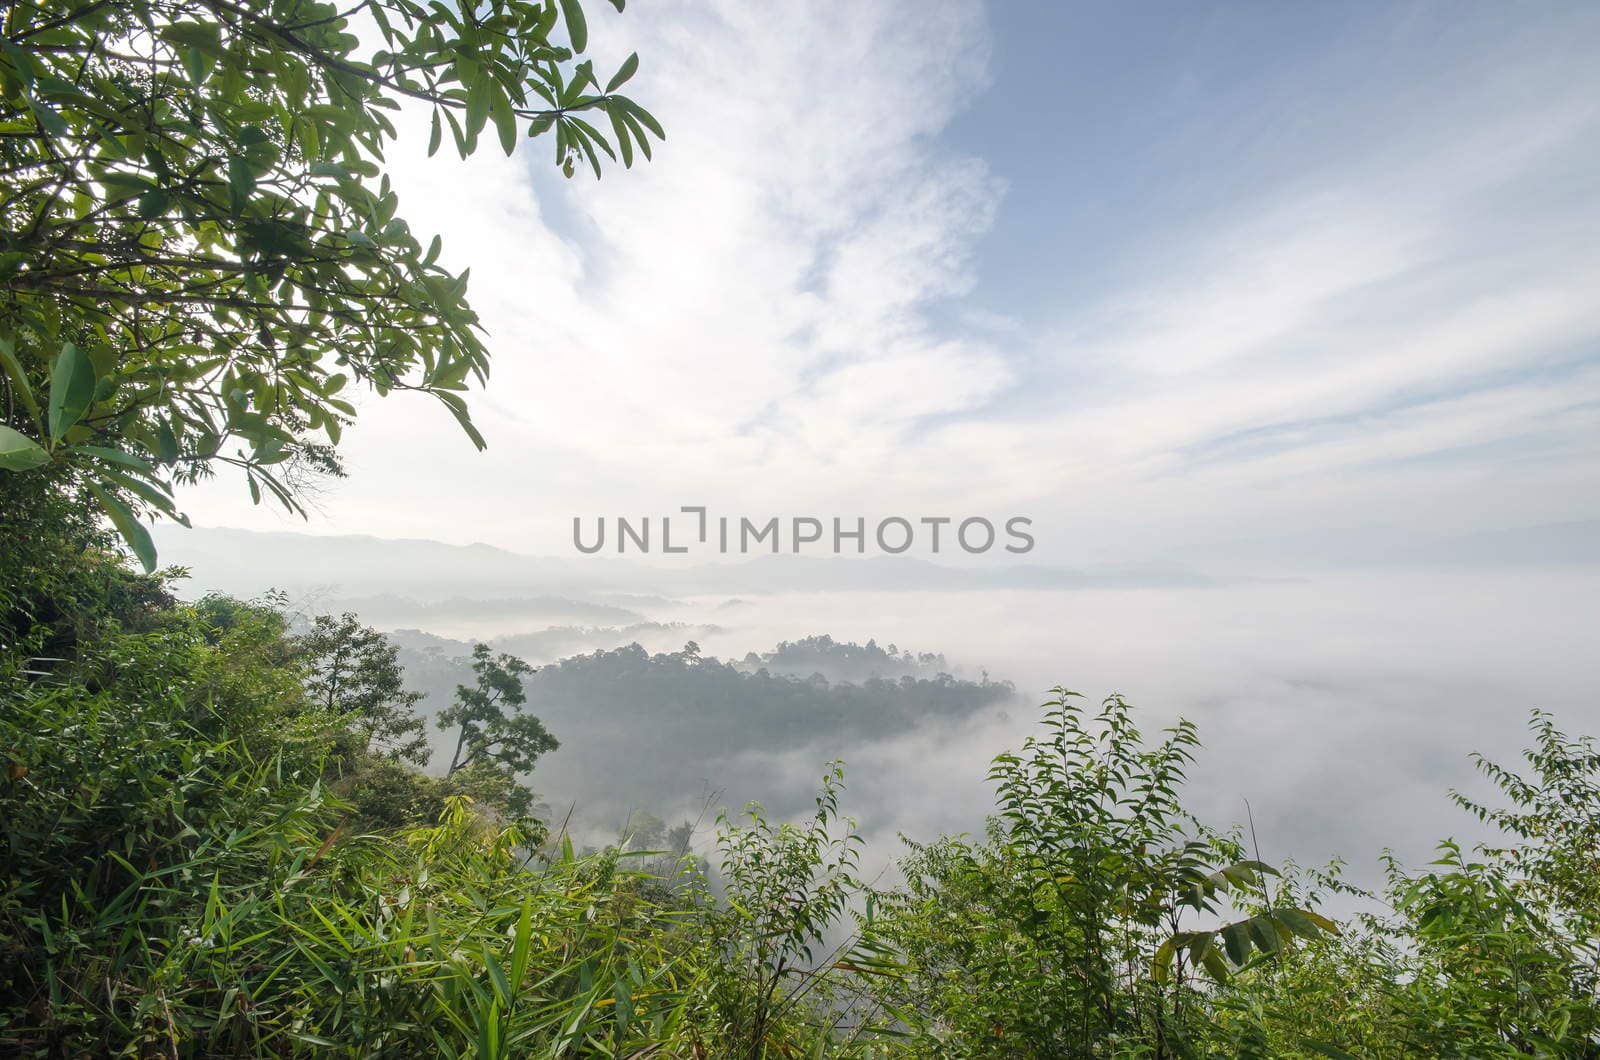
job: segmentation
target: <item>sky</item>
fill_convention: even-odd
[[[604,71],[637,49],[642,67],[629,89],[668,129],[654,163],[564,181],[543,142],[524,143],[514,157],[426,158],[423,118],[391,153],[391,168],[413,230],[443,234],[447,266],[472,269],[470,296],[488,328],[494,375],[471,405],[491,448],[478,454],[443,408],[413,394],[366,401],[344,447],[351,476],[318,496],[310,523],[250,503],[242,482],[224,479],[185,496],[196,524],[483,542],[522,552],[570,555],[572,518],[669,513],[690,504],[737,516],[1030,516],[1041,562],[1267,565],[1337,557],[1353,539],[1424,540],[1600,519],[1600,22],[1593,3],[1126,4],[636,1],[621,15],[591,3],[591,49]]]

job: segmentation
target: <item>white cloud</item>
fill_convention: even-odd
[[[476,454],[441,409],[404,397],[368,403],[348,445],[354,476],[328,498],[314,529],[491,541],[518,549],[560,550],[573,513],[666,511],[693,502],[758,513],[1027,510],[1046,546],[1166,552],[1172,539],[1234,530],[1301,532],[1348,508],[1484,520],[1468,499],[1518,449],[1562,454],[1508,522],[1573,514],[1572,482],[1594,461],[1596,432],[1578,397],[1597,381],[1570,365],[1600,337],[1600,242],[1600,202],[1564,201],[1555,217],[1524,190],[1546,173],[1594,172],[1599,95],[1499,56],[1455,111],[1440,111],[1425,93],[1372,113],[1368,134],[1313,170],[1284,177],[1156,243],[1131,240],[1116,273],[1126,281],[1092,305],[1036,306],[1022,323],[970,302],[974,252],[1004,201],[1003,179],[942,141],[941,131],[986,85],[989,45],[983,10],[973,1],[909,7],[884,1],[798,5],[682,0],[595,19],[601,69],[637,48],[644,63],[630,90],[661,116],[670,136],[651,164],[561,183],[539,142],[512,158],[422,159],[420,135],[394,152],[404,212],[418,231],[443,231],[448,263],[473,266],[472,296],[491,333],[495,375],[473,406],[492,449]],[[201,492],[192,508],[200,522],[260,525],[231,483]],[[1326,90],[1302,103],[1309,121],[1344,101]],[[1449,471],[1416,463],[1437,452],[1455,454]]]

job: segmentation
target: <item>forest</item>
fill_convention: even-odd
[[[1003,681],[955,679],[937,653],[892,655],[874,642],[855,646],[820,636],[782,644],[732,663],[707,655],[693,639],[678,651],[650,653],[636,642],[555,659],[524,676],[526,692],[541,719],[563,739],[562,751],[543,762],[537,786],[554,811],[575,805],[581,820],[623,821],[632,811],[696,813],[707,797],[728,787],[759,791],[771,810],[785,814],[810,806],[811,793],[784,785],[752,783],[765,771],[759,756],[780,751],[818,765],[859,746],[925,726],[959,722],[1015,697],[1015,688]],[[472,682],[473,643],[411,635],[397,656],[410,686],[422,694],[416,712],[429,720],[448,707],[459,685]],[[519,648],[549,643],[540,634],[492,638],[489,648],[533,662]],[[444,753],[447,734],[434,729],[435,750]]]
[[[733,662],[631,646],[568,656],[538,670],[506,647],[474,642],[408,674],[399,645],[358,613],[301,616],[285,596],[184,598],[183,571],[160,567],[149,521],[183,521],[182,490],[221,474],[241,479],[255,500],[304,514],[318,488],[347,474],[339,449],[364,400],[432,401],[482,449],[464,392],[486,383],[491,356],[467,286],[404,221],[383,160],[403,108],[422,116],[432,155],[551,146],[566,178],[647,163],[667,135],[653,114],[624,93],[641,57],[601,70],[586,55],[590,21],[579,1],[488,0],[467,6],[376,0],[350,12],[311,0],[39,0],[7,6],[0,43],[0,273],[0,895],[0,1054],[33,1057],[457,1056],[787,1058],[1596,1057],[1600,1038],[1600,745],[1533,711],[1523,761],[1476,760],[1495,798],[1437,792],[1496,838],[1468,847],[1443,839],[1431,864],[1388,862],[1383,886],[1362,890],[1331,866],[1264,861],[1246,821],[1199,821],[1186,810],[1184,783],[1204,735],[1188,721],[1146,732],[1135,703],[1042,688],[1034,735],[990,764],[993,813],[980,833],[905,837],[894,874],[868,876],[850,801],[848,746],[926,715],[957,715],[1014,693],[1007,683],[952,677],[941,656],[811,637]],[[665,710],[682,719],[681,748],[781,742],[818,751],[816,793],[799,812],[709,805],[701,821],[628,814],[604,844],[576,838],[545,787],[553,760],[592,754],[629,808]],[[832,759],[818,733],[847,745]]]

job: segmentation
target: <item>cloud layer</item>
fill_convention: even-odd
[[[1412,84],[1349,89],[1361,55],[1333,42],[1302,71],[1259,63],[1267,91],[1248,100],[1209,86],[1207,69],[1128,70],[1122,101],[1135,110],[1139,91],[1185,99],[1148,157],[1181,161],[1202,137],[1241,144],[1237,175],[1194,172],[1194,184],[1234,179],[1238,191],[1157,231],[1131,213],[1098,281],[1062,283],[1063,299],[996,311],[980,288],[975,254],[1003,260],[1009,248],[985,242],[1000,211],[1035,211],[1043,228],[1067,205],[1109,189],[1063,184],[1049,199],[1008,197],[1008,180],[1056,165],[1043,129],[1017,124],[1029,170],[1005,173],[955,143],[950,123],[981,101],[1004,103],[1008,72],[992,60],[997,21],[1025,16],[972,3],[763,5],[681,0],[598,20],[601,69],[637,47],[645,63],[632,88],[669,126],[656,162],[593,180],[560,181],[538,143],[509,158],[423,159],[419,135],[395,151],[395,177],[414,228],[444,232],[449,263],[473,267],[472,295],[491,332],[496,374],[474,406],[492,449],[477,455],[442,411],[405,398],[369,403],[349,441],[353,478],[325,498],[316,530],[482,541],[530,551],[564,551],[572,515],[661,512],[697,502],[758,515],[1022,510],[1036,517],[1045,560],[1220,556],[1241,541],[1371,524],[1422,529],[1497,527],[1596,517],[1600,500],[1580,488],[1600,470],[1600,225],[1599,76],[1576,62],[1596,20],[1577,11],[1504,38],[1474,37],[1447,70],[1436,61]],[[192,498],[201,523],[272,526],[283,521],[248,509],[230,482]],[[1128,171],[1151,190],[1151,212],[1169,218],[1189,173]],[[1082,248],[1061,245],[1031,264],[1045,271],[1083,263]],[[1327,132],[1320,146],[1281,132],[1289,118]],[[1058,100],[1064,123],[1078,102]]]

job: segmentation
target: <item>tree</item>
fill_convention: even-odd
[[[540,719],[522,711],[526,698],[522,678],[535,671],[526,662],[508,654],[494,655],[488,645],[479,642],[473,650],[473,668],[476,678],[476,686],[457,686],[455,703],[438,715],[440,729],[459,728],[458,737],[446,775],[451,778],[459,772],[488,767],[511,777],[531,770],[539,756],[559,748],[559,741],[546,730]]]
[[[355,615],[347,612],[338,618],[328,615],[317,616],[310,631],[295,641],[308,666],[307,692],[327,711],[343,719],[348,729],[360,738],[362,751],[425,766],[430,756],[425,724],[414,712],[423,694],[406,690],[403,670],[398,660],[399,649],[381,631],[362,625]]]
[[[31,0],[6,6],[0,31],[0,407],[0,469],[83,484],[149,570],[155,550],[138,516],[157,513],[180,519],[172,488],[228,465],[242,470],[255,500],[269,495],[293,511],[314,476],[340,472],[334,447],[355,415],[346,387],[426,392],[442,403],[481,449],[461,393],[490,367],[480,325],[466,299],[468,276],[441,268],[439,239],[424,247],[402,218],[383,160],[405,108],[431,120],[430,154],[442,146],[444,128],[464,159],[489,125],[508,154],[521,136],[553,136],[557,164],[570,176],[580,158],[599,176],[602,154],[629,164],[662,130],[646,111],[616,91],[639,67],[631,55],[603,85],[584,52],[589,30],[579,0],[481,0],[467,5],[365,0],[346,9],[312,0]],[[606,115],[617,148],[584,115]]]

